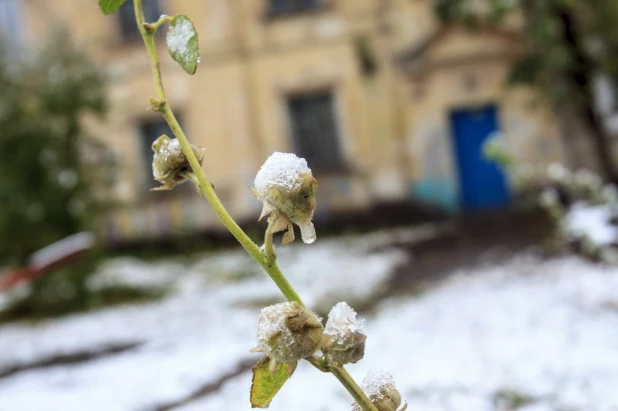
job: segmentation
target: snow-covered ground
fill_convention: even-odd
[[[139,410],[181,399],[200,387],[231,371],[243,360],[255,357],[248,352],[255,344],[255,328],[261,307],[282,300],[281,294],[264,272],[238,247],[231,251],[214,253],[189,261],[163,261],[148,263],[132,258],[115,259],[104,265],[92,286],[119,282],[150,287],[160,285],[171,286],[174,290],[169,298],[149,304],[117,307],[37,324],[14,324],[0,327],[0,370],[78,351],[90,351],[118,344],[140,342],[141,346],[134,350],[88,362],[22,372],[0,381],[0,411],[91,410]],[[395,267],[406,262],[406,254],[396,250],[370,251],[393,235],[404,238],[432,235],[432,229],[406,229],[388,233],[379,232],[363,236],[323,240],[311,246],[295,245],[278,249],[280,266],[308,305],[327,309],[339,299],[364,300],[379,291]]]
[[[387,301],[366,322],[367,343],[365,359],[347,368],[359,382],[371,368],[381,368],[393,374],[398,388],[409,404],[409,410],[472,411],[507,409],[508,403],[501,406],[494,402],[500,392],[531,399],[526,410],[618,410],[618,269],[607,270],[574,257],[545,261],[523,255],[498,266],[483,267],[473,271],[463,271],[437,288],[418,298],[410,297]],[[306,364],[301,364],[292,379],[284,386],[271,405],[271,410],[349,410],[351,401],[347,394],[332,377],[321,374]],[[246,374],[230,381],[216,394],[181,408],[185,411],[212,410],[250,410],[244,389],[250,386],[251,376]]]
[[[508,392],[533,399],[525,410],[618,410],[618,271],[570,257],[545,261],[531,255],[520,255],[500,264],[460,272],[424,294],[387,300],[366,318],[367,347],[365,359],[347,368],[359,382],[371,368],[381,368],[392,374],[410,410],[482,410],[507,409],[505,404],[495,407],[497,392]],[[122,278],[128,281],[169,284],[176,290],[168,299],[150,304],[114,308],[33,325],[19,324],[0,327],[0,368],[31,362],[57,354],[126,342],[144,342],[138,349],[83,363],[25,371],[0,380],[0,411],[145,410],[180,399],[234,369],[240,361],[260,357],[247,351],[255,345],[255,329],[260,307],[280,299],[276,287],[239,251],[230,251],[193,260],[146,263],[132,259],[113,260],[103,268],[99,282]],[[368,298],[385,283],[394,266],[406,262],[406,255],[393,249],[370,253],[370,248],[388,243],[394,236],[408,240],[432,233],[406,230],[320,241],[310,246],[298,245],[279,250],[280,264],[309,306],[323,310],[339,300],[355,301]],[[326,411],[351,409],[351,399],[332,376],[323,374],[302,362],[292,379],[284,386],[271,405],[272,410]],[[184,411],[249,410],[250,373],[243,373],[224,384],[218,391],[177,408]]]
[[[599,246],[606,246],[618,242],[618,226],[614,225],[610,223],[615,214],[615,210],[610,207],[602,205],[591,205],[579,203],[572,206],[568,211],[566,218],[566,228],[569,235],[574,238],[578,238],[584,235],[588,236],[592,242]]]

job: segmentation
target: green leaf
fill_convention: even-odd
[[[199,45],[197,32],[191,20],[186,15],[176,15],[172,20],[167,35],[167,44],[171,57],[188,73],[192,75],[195,73],[199,59]]]
[[[110,14],[116,11],[126,0],[99,0],[99,7],[104,14]]]
[[[274,397],[288,379],[288,363],[278,363],[274,376],[271,376],[269,368],[270,359],[264,356],[253,368],[253,376],[250,397],[252,408],[267,408]]]

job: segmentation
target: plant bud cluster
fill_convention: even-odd
[[[193,174],[191,167],[187,158],[183,152],[178,140],[176,139],[171,139],[166,135],[162,135],[151,145],[154,152],[152,167],[154,179],[163,185],[152,189],[155,191],[162,190],[169,190],[177,185],[182,183]],[[204,157],[202,150],[191,144],[192,149],[201,166]]]
[[[378,411],[403,411],[408,407],[405,405],[399,410],[402,400],[401,396],[396,388],[392,376],[382,370],[371,370],[363,380],[361,387],[363,391],[369,398]],[[362,411],[362,409],[357,403],[353,403],[353,411]]]
[[[319,317],[309,310],[296,303],[285,302],[273,305],[262,309],[259,317],[257,334],[258,346],[254,351],[264,353],[274,361],[291,363],[310,356],[320,349],[323,337],[323,327]]]
[[[312,220],[316,205],[314,193],[317,187],[317,182],[313,176],[305,160],[291,153],[285,153],[275,152],[269,157],[256,175],[252,191],[256,198],[263,202],[263,210],[260,218],[272,213],[271,217],[276,219],[272,233],[288,229],[288,237],[284,237],[284,245],[294,239],[291,223],[297,224],[300,228],[303,241],[307,243],[313,243],[316,238],[315,230]]]
[[[362,359],[364,355],[366,336],[362,331],[363,322],[356,319],[356,313],[346,302],[340,302],[333,307],[329,314],[324,333],[324,340],[322,346],[322,350],[332,365],[339,366],[351,363],[355,363]]]

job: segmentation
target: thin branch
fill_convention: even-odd
[[[162,81],[158,55],[154,37],[155,31],[145,26],[142,4],[142,0],[134,0],[134,7],[138,26],[143,38],[150,61],[158,99],[150,99],[154,110],[162,114],[181,146],[182,150],[189,162],[197,180],[199,192],[207,199],[217,216],[224,225],[246,250],[264,269],[279,288],[288,301],[304,305],[299,296],[287,280],[277,265],[273,258],[268,258],[237,224],[227,211],[216,194],[212,185],[206,176],[203,170],[174,114],[166,97]],[[378,411],[360,388],[343,368],[330,368],[329,371],[335,375],[362,408],[366,411]],[[155,24],[160,25],[161,20]],[[314,364],[319,370],[318,365]]]

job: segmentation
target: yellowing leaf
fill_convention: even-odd
[[[167,35],[167,44],[171,57],[189,74],[195,74],[199,60],[199,45],[197,32],[192,22],[187,16],[179,14],[172,18]]]
[[[268,408],[272,400],[277,393],[288,379],[288,363],[278,363],[273,377],[269,369],[270,359],[264,356],[253,368],[253,376],[250,397],[252,408]]]
[[[99,0],[99,7],[104,14],[110,14],[116,11],[125,1],[126,0]]]

